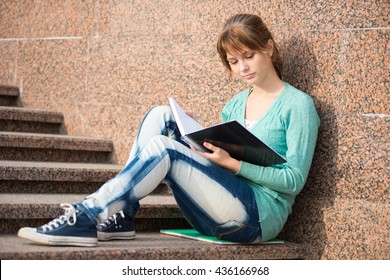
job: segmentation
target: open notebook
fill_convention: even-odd
[[[160,233],[178,237],[184,238],[201,241],[210,243],[226,245],[235,245],[242,244],[244,243],[239,243],[223,240],[218,239],[214,237],[208,236],[203,235],[194,229],[168,229],[164,230],[160,230]],[[275,239],[265,242],[247,244],[250,245],[271,244],[281,244],[285,242],[282,240],[276,239]]]
[[[203,142],[208,142],[223,149],[229,153],[231,157],[261,166],[268,166],[286,162],[286,159],[284,158],[269,146],[254,135],[238,122],[234,120],[204,128],[195,120],[187,115],[174,98],[170,97],[169,102],[181,135],[181,139],[198,150],[204,152],[211,152],[203,146]]]

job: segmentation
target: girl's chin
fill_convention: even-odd
[[[248,86],[252,86],[256,83],[253,81],[249,81],[247,80],[245,81]]]

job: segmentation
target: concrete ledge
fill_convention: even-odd
[[[46,111],[31,109],[11,107],[4,107],[0,106],[0,131],[23,132],[42,133],[65,134],[65,130],[63,124],[64,119],[62,113],[51,111]]]
[[[68,162],[101,163],[116,163],[113,144],[111,140],[100,138],[92,138],[61,135],[32,133],[12,132],[0,132],[0,160],[25,161],[45,161]]]
[[[5,85],[0,85],[0,106],[18,106],[20,105],[19,94],[19,88],[17,87]]]
[[[18,97],[19,95],[19,88],[15,86],[7,85],[0,85],[0,95],[3,96],[7,96]]]
[[[0,147],[5,147],[38,148],[65,149],[68,150],[81,150],[96,151],[113,152],[113,144],[112,140],[103,138],[95,138],[74,136],[64,135],[56,135],[33,133],[4,132],[3,132],[0,131]]]
[[[76,203],[82,201],[85,197],[85,195],[75,194],[0,194],[0,219],[52,219],[57,217],[62,214],[62,210],[59,205],[62,203]],[[137,214],[137,218],[153,218],[157,219],[164,218],[181,218],[183,217],[179,209],[173,196],[169,195],[149,195],[140,201],[141,207]]]
[[[14,120],[34,122],[40,122],[59,123],[63,123],[64,118],[62,113],[57,112],[53,111],[41,110],[26,108],[20,108],[6,107],[0,106],[0,120]]]
[[[19,238],[15,235],[4,235],[0,236],[0,259],[4,260],[9,259],[54,259],[58,260],[77,259],[100,259],[107,260],[111,259],[152,260],[176,260],[180,259],[187,260],[209,260],[207,259],[221,260],[230,259],[228,260],[261,259],[305,259],[305,251],[304,247],[298,244],[287,242],[283,244],[251,245],[219,245],[173,237],[157,233],[142,233],[137,235],[135,240],[127,241],[119,241],[99,242],[98,247],[91,248],[75,247],[52,247],[33,244],[29,242]]]
[[[51,181],[59,181],[82,182],[100,182],[105,181],[113,177],[122,169],[122,165],[108,164],[98,164],[76,163],[41,162],[15,161],[0,161],[0,180],[8,180]]]

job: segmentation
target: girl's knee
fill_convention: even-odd
[[[167,136],[163,135],[155,135],[157,136],[153,136],[150,141],[149,144],[153,146],[158,146],[160,150],[169,149],[174,149],[174,145],[172,142],[173,140]]]
[[[148,114],[149,117],[157,117],[170,116],[172,115],[172,111],[170,106],[164,105],[160,105],[151,109]]]

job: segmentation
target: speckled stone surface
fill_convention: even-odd
[[[16,78],[17,78],[17,48],[18,44],[17,41],[0,41],[0,84],[11,85],[18,85]],[[2,26],[1,30],[5,29],[2,21],[0,24]],[[0,17],[2,20],[3,18],[1,15]],[[0,11],[1,14],[1,8]]]
[[[43,219],[48,218],[53,219],[60,215],[64,211],[58,206],[62,203],[79,203],[84,199],[86,195],[78,194],[23,194],[25,195],[17,194],[0,194],[1,208],[0,215],[0,219],[5,219],[9,218],[18,219]],[[169,195],[152,195],[145,198],[140,201],[142,207],[137,214],[137,218],[153,218],[157,219],[162,218],[181,218],[183,217],[173,197]],[[35,211],[29,211],[33,209]]]
[[[66,0],[61,2],[41,1],[36,2],[26,1],[21,1],[14,3],[7,1],[0,2],[0,24],[3,28],[0,29],[0,38],[38,38],[64,36],[84,36],[93,35],[94,1],[93,0],[79,1]]]
[[[51,193],[66,194],[70,193],[79,194],[89,194],[95,192],[100,186],[104,184],[103,178],[99,181],[77,181],[67,180],[65,177],[63,180],[55,181],[51,181],[46,178],[42,176],[39,180],[18,180],[17,178],[10,180],[0,179],[0,192],[3,193],[39,193]],[[112,174],[110,171],[105,179],[109,179]]]
[[[116,162],[112,158],[110,152],[97,151],[85,150],[76,150],[72,149],[68,150],[64,149],[31,148],[0,147],[0,160],[12,160],[35,161],[44,161],[49,162],[53,161],[58,162],[98,163],[107,163]]]
[[[18,87],[7,85],[0,85],[0,96],[7,96],[18,97],[20,92]]]
[[[82,137],[63,135],[52,135],[32,133],[20,133],[4,132],[0,132],[0,144],[5,147],[41,148],[65,149],[70,150],[81,150],[102,151],[106,151],[110,152],[113,148],[111,140],[107,139],[92,138]]]
[[[18,106],[19,100],[18,96],[19,95],[15,96],[9,93],[12,93],[10,92],[9,92],[5,94],[1,94],[0,92],[0,106]]]
[[[112,140],[104,139],[58,135],[54,135],[31,133],[0,132],[0,160],[40,161],[71,162],[102,163],[116,163],[114,153]]]
[[[58,112],[52,111],[46,111],[34,109],[26,108],[8,107],[0,106],[0,131],[17,132],[49,133],[57,134],[61,134],[65,133],[65,129],[63,125],[63,114]]]
[[[109,164],[96,164],[74,163],[42,162],[0,161],[0,162],[0,177],[3,180],[22,180],[41,181],[43,178],[47,181],[56,181],[67,180],[77,182],[89,181],[90,182],[98,182],[105,181],[115,176],[123,167],[119,165]]]
[[[16,120],[23,121],[38,122],[61,123],[63,122],[63,114],[59,112],[27,108],[0,107],[0,120]]]
[[[77,1],[35,2],[27,1],[0,1],[0,83],[19,86],[24,106],[63,112],[67,132],[72,135],[107,137],[113,140],[118,162],[124,164],[143,115],[153,106],[167,103],[167,96],[175,96],[184,107],[198,113],[200,122],[207,126],[218,121],[220,111],[227,100],[245,86],[240,82],[230,81],[218,58],[215,48],[216,37],[226,18],[239,11],[260,14],[274,33],[285,63],[285,80],[310,94],[314,100],[322,120],[317,148],[308,183],[297,202],[292,215],[286,226],[289,239],[296,240],[308,245],[308,258],[337,259],[389,259],[389,216],[389,182],[388,157],[389,100],[387,81],[389,65],[388,50],[390,5],[385,1],[364,1],[348,0],[329,3],[322,1],[253,0],[245,1],[196,0],[192,1],[148,0],[103,1],[99,0]]]
[[[363,199],[369,201],[388,204],[390,199],[389,188],[389,175],[388,171],[389,157],[389,144],[387,140],[387,135],[389,130],[390,118],[386,117],[375,117],[368,115],[361,115],[341,116],[341,115],[332,120],[323,119],[317,149],[308,182],[303,191],[311,195],[321,197],[337,197],[357,199]]]
[[[390,249],[388,241],[389,232],[390,228],[389,224],[390,209],[389,204],[370,202],[360,199],[350,199],[312,196],[302,193],[299,197],[293,209],[293,213],[281,234],[280,238],[307,245],[306,259],[389,259]]]
[[[389,64],[388,47],[388,43],[390,38],[388,30],[369,30],[365,31],[361,30],[354,32],[347,33],[345,36],[347,52],[345,57],[347,64],[345,68],[345,74],[342,87],[344,91],[344,98],[341,99],[340,106],[343,113],[356,114],[368,113],[385,114],[389,114],[389,105],[390,101],[388,83]],[[349,61],[353,61],[353,67],[348,67]]]
[[[94,259],[112,259],[141,260],[145,259],[156,260],[197,260],[214,259],[218,260],[231,259],[255,259],[300,259],[304,258],[304,248],[297,244],[287,242],[283,244],[265,245],[231,245],[227,246],[211,244],[179,238],[169,236],[157,233],[143,233],[137,235],[135,240],[129,241],[118,241],[100,242],[97,247],[90,248],[74,247],[51,247],[36,245],[18,238],[14,235],[8,235],[0,237],[0,257],[2,260],[11,259]]]

